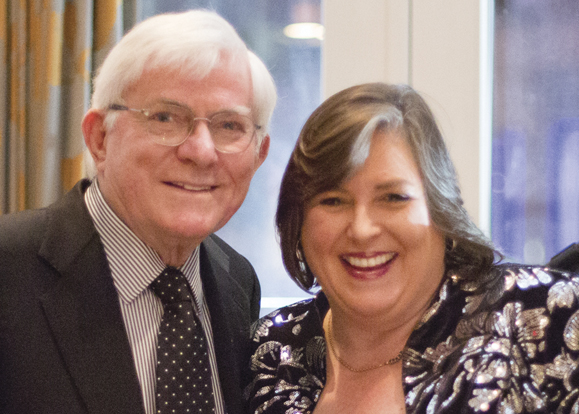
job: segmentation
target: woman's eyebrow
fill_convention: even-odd
[[[395,179],[384,182],[378,183],[375,187],[376,189],[381,190],[388,190],[402,186],[407,185],[411,182],[407,180],[402,178],[398,179]]]

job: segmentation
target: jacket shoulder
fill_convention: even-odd
[[[42,209],[30,210],[0,216],[0,251],[3,254],[18,254],[33,248],[37,250],[42,240],[47,228],[48,218],[48,213],[46,208]]]
[[[10,263],[13,257],[24,258],[33,256],[35,260],[41,257],[48,259],[55,255],[60,256],[66,256],[72,250],[76,250],[87,244],[96,233],[95,229],[83,199],[83,193],[90,184],[89,180],[81,180],[73,189],[50,206],[40,209],[31,210],[0,216],[0,265],[4,266]]]

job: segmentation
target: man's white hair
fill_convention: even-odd
[[[100,68],[94,80],[94,90],[92,98],[92,108],[105,109],[114,103],[123,103],[122,96],[125,91],[137,82],[145,70],[149,71],[160,69],[177,72],[198,79],[203,79],[217,66],[227,64],[242,71],[249,65],[253,89],[253,103],[252,114],[255,123],[261,126],[258,136],[258,147],[266,134],[277,97],[274,82],[264,63],[252,52],[248,48],[231,25],[216,13],[205,10],[193,10],[188,12],[160,14],[143,21],[130,30],[110,52]],[[116,117],[114,112],[110,112],[106,119],[106,126],[111,127]]]

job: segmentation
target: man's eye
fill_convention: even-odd
[[[216,130],[226,132],[231,132],[244,133],[249,130],[250,126],[250,121],[246,120],[242,117],[238,116],[233,116],[229,115],[223,116],[218,115],[211,120],[211,124]]]
[[[231,120],[224,120],[226,121],[221,121],[216,127],[222,130],[233,131],[244,131],[244,128],[242,124],[238,122]]]
[[[176,118],[175,115],[169,112],[158,112],[151,114],[152,115],[148,118],[152,121],[153,121],[164,123],[175,122]]]

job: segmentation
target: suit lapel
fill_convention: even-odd
[[[236,288],[238,282],[230,275],[229,258],[216,243],[212,240],[210,235],[202,244],[200,253],[201,275],[205,297],[210,312],[214,343],[220,380],[227,411],[229,414],[242,413],[242,398],[240,386],[239,364],[245,362],[238,360],[237,342],[240,338],[236,337],[235,330],[231,329],[232,326],[243,326],[244,322],[237,319],[241,315],[247,312],[239,303],[237,296],[239,294]]]
[[[144,412],[141,394],[116,292],[102,245],[83,201],[83,193],[89,183],[85,181],[78,185],[59,203],[49,209],[49,227],[43,244],[39,253],[60,273],[61,277],[52,289],[40,298],[49,324],[71,377],[90,413],[129,413],[140,414]]]

